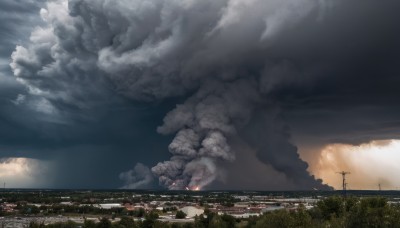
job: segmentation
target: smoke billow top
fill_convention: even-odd
[[[302,19],[312,17],[320,21],[330,1],[304,0],[131,0],[58,0],[48,2],[45,8],[40,11],[44,24],[33,30],[29,44],[18,46],[12,55],[11,67],[16,77],[29,88],[31,94],[41,97],[48,107],[58,109],[52,106],[54,100],[84,108],[88,103],[88,94],[98,94],[111,83],[114,90],[136,101],[151,102],[177,97],[184,97],[185,101],[166,114],[162,125],[156,129],[160,134],[175,135],[168,148],[171,155],[171,160],[160,162],[151,168],[151,172],[167,189],[203,188],[219,178],[221,170],[219,164],[235,161],[235,150],[229,140],[239,137],[255,150],[259,159],[298,183],[301,188],[326,188],[307,172],[307,164],[300,159],[296,147],[290,143],[290,132],[279,112],[279,107],[269,96],[269,92],[281,79],[282,68],[287,69],[285,58],[272,57],[269,52],[279,34],[295,26]],[[133,170],[121,174],[120,178],[126,182],[125,188],[141,187],[153,180],[149,170],[140,163]]]

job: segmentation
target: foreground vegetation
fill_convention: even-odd
[[[190,223],[167,223],[158,221],[158,214],[154,212],[147,213],[144,220],[135,220],[131,217],[122,217],[119,222],[112,222],[108,219],[104,218],[99,222],[87,221],[83,224],[76,224],[72,222],[47,225],[31,223],[30,227],[71,228],[79,227],[90,228],[145,228],[156,227],[208,228],[253,227],[257,228],[302,227],[306,228],[321,227],[327,227],[331,228],[342,227],[348,228],[371,227],[393,228],[400,227],[400,209],[399,205],[392,205],[388,203],[387,199],[380,197],[376,197],[360,198],[352,197],[344,199],[341,197],[330,197],[318,202],[314,208],[307,210],[302,205],[295,211],[280,210],[267,213],[259,217],[253,217],[246,219],[237,219],[228,215],[218,215],[207,210],[206,209],[205,214],[195,218],[195,221]]]

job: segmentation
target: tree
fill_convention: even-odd
[[[321,201],[320,200],[317,204],[318,209],[321,211],[322,218],[326,220],[329,220],[332,216],[339,217],[343,215],[344,211],[344,202],[342,198],[337,196],[333,197],[330,197]]]
[[[145,214],[145,210],[143,208],[139,208],[139,210],[135,210],[133,215],[136,217],[143,217]]]
[[[142,224],[142,227],[145,228],[153,228],[155,226],[156,222],[156,221],[159,217],[159,215],[154,211],[149,212],[151,213],[146,214],[145,219]]]
[[[312,226],[312,219],[310,215],[303,204],[302,204],[298,207],[297,211],[290,214],[294,219],[295,228],[296,227],[302,227],[307,228]]]
[[[179,212],[178,210],[175,216],[176,219],[182,219],[186,218],[187,214],[182,211],[179,210]]]
[[[216,215],[215,214],[211,220],[210,219],[209,226],[207,227],[212,228],[227,228],[227,227],[226,223],[222,220],[220,216]]]
[[[276,211],[270,212],[263,215],[256,223],[256,228],[273,228],[277,227],[284,228],[288,228],[295,227],[295,223],[294,219],[290,214],[290,213],[285,210],[278,210]]]
[[[350,227],[398,227],[398,224],[391,224],[392,216],[396,216],[396,214],[393,214],[392,208],[388,204],[386,199],[381,197],[373,197],[361,199],[359,203],[352,208],[348,217],[347,226]]]
[[[85,219],[83,226],[85,228],[96,228],[96,225],[94,221]]]
[[[132,218],[124,216],[125,217],[121,217],[121,219],[119,223],[120,226],[127,228],[132,228],[136,227],[135,224],[134,220]]]
[[[36,222],[32,221],[31,221],[29,225],[30,228],[43,228],[46,226],[42,223],[40,223],[40,224]]]
[[[204,228],[205,226],[203,222],[204,220],[204,216],[202,215],[198,216],[196,215],[194,219],[194,227],[197,228]]]
[[[221,218],[227,226],[228,227],[235,227],[236,223],[236,219],[232,216],[231,215],[223,214],[221,217]]]
[[[60,222],[52,224],[46,225],[46,227],[51,228],[76,228],[77,226],[78,225],[74,222],[72,221],[68,221],[66,222]]]
[[[97,225],[96,227],[99,228],[111,228],[112,226],[112,225],[109,219],[105,217],[103,217]]]

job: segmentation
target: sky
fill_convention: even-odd
[[[45,188],[206,189],[281,190],[341,189],[341,177],[335,172],[349,170],[348,186],[352,189],[377,189],[378,184],[387,189],[399,189],[400,180],[392,174],[399,172],[400,130],[400,67],[400,2],[396,0],[167,0],[4,0],[0,2],[0,121],[0,183],[5,182],[8,187]]]

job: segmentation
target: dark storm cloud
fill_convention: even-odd
[[[13,121],[18,114],[18,111],[13,103],[17,99],[18,95],[26,93],[26,89],[18,83],[12,75],[11,68],[8,66],[11,60],[10,56],[14,49],[16,44],[26,42],[29,38],[31,27],[40,24],[40,20],[38,14],[42,1],[17,1],[1,1],[0,4],[0,57],[0,113],[0,134],[3,142],[7,142],[17,140],[14,136],[20,134],[25,135],[29,135],[29,132],[18,132],[18,128],[23,124]]]
[[[40,7],[44,1],[36,1],[26,0],[28,1],[17,0],[13,1],[9,0],[5,0],[0,3],[0,19],[3,23],[0,23],[0,67],[1,71],[8,70],[8,65],[11,53],[15,47],[16,44],[25,41],[29,36],[31,26],[35,26],[41,23],[37,15],[40,9]]]
[[[54,123],[36,119],[32,110],[15,108],[15,116],[11,118],[12,113],[3,114],[6,119],[1,124],[1,144],[0,149],[2,157],[27,157],[50,161],[55,164],[47,175],[55,177],[46,186],[66,188],[70,187],[79,188],[83,187],[87,188],[94,187],[100,188],[119,187],[121,182],[117,178],[120,172],[134,166],[135,162],[142,162],[146,164],[151,164],[155,162],[153,157],[167,157],[163,152],[168,146],[169,137],[162,137],[156,133],[157,121],[162,119],[162,115],[157,113],[163,108],[157,105],[157,109],[149,107],[144,109],[132,108],[132,104],[127,102],[124,106],[116,106],[93,109],[79,112],[79,116],[72,118],[73,112],[69,110],[68,123],[64,124]],[[19,114],[22,110],[31,115],[28,119]],[[91,120],[79,117],[82,115],[89,116]],[[169,105],[166,105],[164,113],[168,110]]]
[[[33,114],[35,121],[19,119],[4,122],[11,129],[16,125],[25,129],[16,132],[15,145],[21,137],[42,151],[49,151],[66,156],[65,147],[71,147],[70,159],[85,150],[84,160],[90,160],[90,153],[103,157],[98,166],[109,167],[102,174],[117,177],[116,170],[123,171],[134,164],[126,165],[127,157],[137,162],[139,154],[150,165],[167,158],[161,151],[168,149],[172,156],[170,160],[159,163],[151,169],[162,185],[172,189],[210,185],[215,180],[224,181],[227,188],[235,185],[230,177],[224,178],[231,170],[240,167],[235,157],[243,156],[242,147],[258,162],[273,171],[269,175],[283,174],[278,184],[293,189],[326,188],[307,172],[307,164],[301,160],[291,137],[314,137],[315,143],[344,141],[356,143],[370,139],[395,137],[398,130],[397,104],[399,77],[399,50],[398,1],[349,1],[283,0],[145,1],[72,0],[67,1],[50,1],[40,13],[44,21],[42,26],[34,29],[28,42],[22,44],[13,51],[11,66],[15,75],[29,93],[16,93],[11,111],[1,113],[8,119],[14,110]],[[147,169],[141,166],[121,175],[127,186],[136,187],[150,180]],[[140,143],[144,138],[161,146],[151,151],[160,159],[150,160],[145,153],[150,143]],[[107,166],[106,161],[112,157],[105,151],[119,149],[124,160],[118,168],[119,159],[113,158],[114,163]],[[143,104],[144,110],[115,111],[115,116],[108,111],[119,105],[133,107]],[[155,134],[156,125],[160,134],[176,136],[172,139]],[[165,140],[172,140],[167,148]],[[243,170],[246,175],[255,175]],[[60,167],[68,166],[66,161]]]
[[[154,130],[161,121],[163,114],[159,114],[160,110],[168,111],[171,105],[166,102],[155,107],[147,105],[135,104],[117,95],[111,96],[107,88],[97,88],[102,91],[94,94],[90,92],[85,93],[85,98],[88,102],[86,107],[73,105],[62,100],[51,101],[41,94],[36,94],[28,88],[16,80],[9,65],[11,61],[11,55],[17,45],[25,44],[36,37],[31,35],[31,31],[44,24],[40,16],[40,11],[46,1],[28,1],[11,0],[0,2],[0,108],[0,158],[13,161],[26,161],[28,166],[33,168],[26,175],[33,177],[37,172],[46,177],[35,180],[25,179],[17,175],[13,178],[20,184],[13,186],[13,181],[7,181],[10,187],[60,187],[67,188],[94,187],[103,188],[107,186],[118,187],[121,182],[116,178],[122,170],[130,169],[136,162],[141,161],[150,164],[155,162],[148,157],[136,155],[139,152],[146,151],[154,154],[158,157],[163,157],[162,150],[167,147],[169,138],[160,137]],[[22,157],[35,158],[40,160],[19,160],[12,157]],[[84,84],[86,89],[91,86],[81,80],[78,84]],[[35,164],[39,163],[50,167],[41,167],[46,173]],[[92,178],[88,182],[88,176],[98,175],[99,178]],[[53,81],[46,84],[56,85]],[[71,87],[75,86],[70,82]]]
[[[398,67],[400,60],[400,27],[397,22],[399,18],[397,11],[400,7],[400,3],[396,1],[377,2],[373,1],[349,1],[325,13],[323,21],[314,23],[309,20],[305,20],[295,28],[282,35],[281,39],[275,43],[271,50],[274,55],[283,55],[286,59],[284,70],[280,81],[271,90],[270,95],[284,106],[289,120],[298,135],[308,134],[327,142],[363,143],[373,139],[398,138],[399,129],[398,118],[399,111],[398,104],[400,93],[398,89],[400,82],[400,71]]]
[[[1,30],[0,32],[2,39],[1,50],[7,50],[11,51],[14,47],[9,44],[15,44],[16,40],[21,40],[21,37],[17,35],[22,35],[22,37],[28,37],[30,34],[24,34],[20,31],[21,27],[26,33],[26,27],[30,26],[25,22],[40,22],[36,19],[38,13],[40,9],[40,1],[23,1],[17,0],[15,1],[4,1],[0,2],[1,18],[3,22],[0,26]]]
[[[6,0],[0,2],[0,46],[0,97],[2,98],[0,102],[2,107],[11,99],[16,99],[18,92],[23,92],[24,88],[15,81],[14,77],[11,76],[11,70],[9,66],[11,53],[13,52],[16,44],[26,41],[29,37],[31,27],[40,24],[40,21],[37,15],[42,1],[10,1]]]
[[[41,111],[58,114],[57,104],[64,103],[84,108],[90,105],[85,95],[91,94],[103,96],[108,78],[119,92],[130,98],[141,101],[157,100],[182,95],[188,92],[195,93],[164,118],[164,124],[157,129],[162,134],[178,134],[168,148],[173,155],[170,161],[158,163],[152,170],[162,184],[171,189],[176,189],[204,187],[214,181],[220,171],[216,163],[234,161],[236,157],[227,140],[236,135],[252,118],[254,108],[264,106],[264,94],[258,90],[259,71],[266,66],[261,56],[267,55],[265,45],[284,29],[292,27],[296,22],[315,10],[318,16],[323,5],[313,1],[291,1],[245,2],[241,1],[165,2],[150,1],[130,3],[131,9],[123,2],[116,5],[108,1],[70,1],[68,5],[66,1],[49,2],[46,9],[41,10],[41,16],[47,25],[33,30],[31,37],[31,43],[27,46],[18,46],[13,54],[11,66],[16,77],[29,88],[32,94],[43,98],[46,105]],[[262,160],[296,180],[297,172],[289,172],[280,164],[284,162],[300,161],[296,149],[290,148],[284,161],[276,159]],[[244,36],[235,36],[239,28],[246,29],[249,24],[252,29]],[[268,153],[279,153],[280,149],[287,149],[277,146]],[[305,170],[306,166],[301,166],[305,175],[310,176]],[[283,141],[287,141],[288,137],[278,137]],[[314,181],[318,188],[322,184]],[[92,84],[83,84],[87,80]]]

